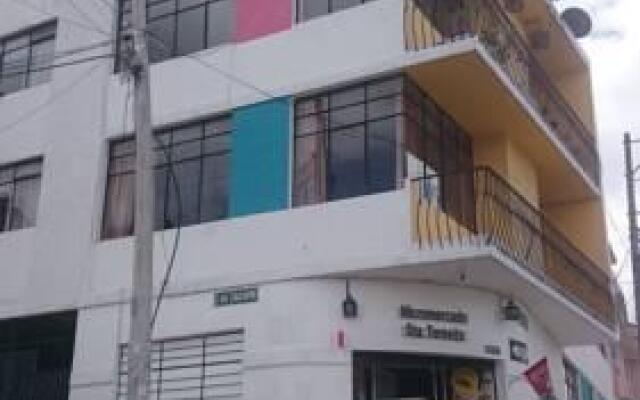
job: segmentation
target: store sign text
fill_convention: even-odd
[[[434,323],[460,324],[464,325],[468,324],[469,319],[467,314],[462,312],[456,312],[442,311],[423,309],[418,309],[408,305],[402,305],[400,308],[400,315],[401,319],[410,320],[430,321],[425,325],[420,324],[413,322],[406,322],[402,328],[402,336],[412,338],[419,338],[448,341],[457,342],[464,342],[467,338],[467,334],[464,330],[457,328],[440,326],[436,326]]]

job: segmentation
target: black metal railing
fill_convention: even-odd
[[[473,171],[434,175],[411,180],[413,222],[413,236],[421,248],[477,246],[493,246],[525,268],[536,277],[554,288],[600,321],[612,326],[614,319],[614,308],[610,288],[610,276],[597,265],[549,222],[540,210],[532,205],[505,180],[489,168],[481,167]]]
[[[554,84],[536,58],[531,49],[498,0],[405,0],[405,45],[407,50],[417,51],[469,38],[476,37],[482,42],[487,51],[506,74],[531,106],[536,110],[557,138],[596,185],[600,187],[600,163],[594,136]]]

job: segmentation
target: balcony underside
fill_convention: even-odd
[[[492,246],[480,247],[471,246],[464,248],[456,248],[436,250],[432,249],[424,253],[425,262],[361,270],[356,272],[335,274],[336,277],[353,277],[369,279],[386,279],[460,286],[494,292],[498,295],[513,298],[527,306],[528,314],[537,319],[561,345],[585,345],[606,342],[614,339],[614,332],[605,325],[585,312],[562,295],[555,289],[543,282]],[[461,281],[462,274],[466,280]]]
[[[519,146],[527,151],[543,179],[539,180],[539,196],[542,203],[552,203],[581,200],[594,197],[599,190],[549,129],[551,129],[519,93],[488,55],[484,55],[482,48],[474,39],[468,39],[469,46],[456,46],[460,51],[407,67],[407,72],[418,85],[433,97],[435,101],[448,111],[455,120],[467,130],[475,141],[489,140],[503,136],[507,137]]]

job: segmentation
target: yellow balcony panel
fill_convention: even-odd
[[[598,190],[592,180],[547,124],[512,85],[508,79],[483,51],[481,45],[466,47],[470,50],[410,66],[406,70],[409,76],[463,127],[471,135],[475,148],[484,141],[490,141],[497,137],[506,137],[524,151],[534,164],[540,177],[538,190],[540,202],[549,203],[572,201],[596,197]],[[467,39],[470,43],[477,42],[473,39]]]
[[[527,26],[505,11],[497,0],[460,1],[446,8],[446,2],[425,3],[412,0],[405,0],[405,47],[416,63],[408,69],[409,74],[472,134],[481,137],[508,135],[518,146],[536,153],[536,163],[544,166],[546,171],[553,171],[554,182],[547,182],[540,197],[549,202],[575,200],[597,194],[600,183],[600,166],[593,126],[593,117],[588,69],[579,67],[580,60],[566,61],[561,65],[549,64],[544,66],[543,53],[536,54],[527,40]],[[573,183],[576,176],[584,181],[582,185]],[[556,76],[549,77],[549,70]],[[547,143],[539,140],[541,135]]]

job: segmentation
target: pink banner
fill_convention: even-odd
[[[236,0],[236,21],[235,38],[236,42],[241,42],[250,40],[285,30],[290,29],[292,25],[292,0]]]

